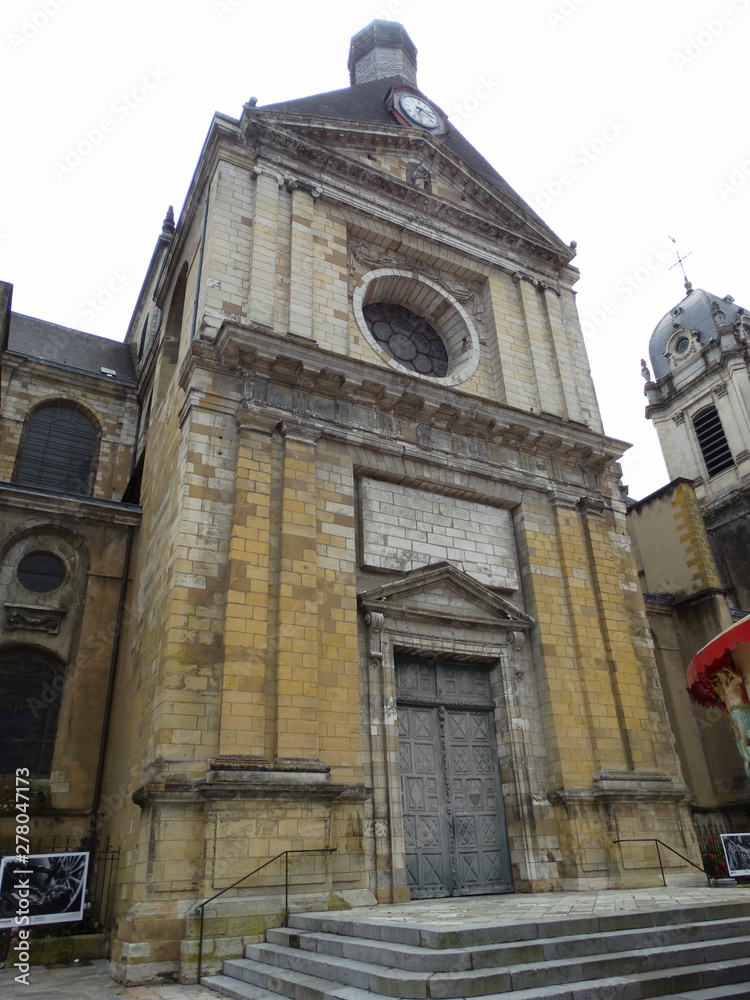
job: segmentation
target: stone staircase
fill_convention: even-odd
[[[667,1000],[750,1000],[750,892],[742,891],[743,900],[722,899],[702,905],[581,917],[548,917],[534,920],[446,927],[356,916],[356,912],[291,915],[289,928],[268,930],[266,943],[247,947],[244,958],[224,962],[223,975],[204,976],[201,984],[235,1000],[381,1000],[386,997],[444,1000],[469,997],[491,997],[495,1000],[640,1000],[657,996]]]

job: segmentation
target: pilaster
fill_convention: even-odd
[[[565,406],[560,385],[560,377],[547,323],[547,319],[542,310],[538,291],[535,283],[521,273],[514,276],[517,283],[525,317],[527,333],[542,412],[553,414],[561,417],[565,416]]]
[[[555,518],[567,613],[573,635],[577,673],[580,679],[582,704],[585,708],[593,753],[590,765],[594,768],[626,768],[629,762],[620,731],[621,725],[603,631],[604,623],[598,607],[595,592],[596,569],[590,562],[590,548],[586,536],[585,514],[579,513],[577,496],[563,494],[558,491],[550,495]]]
[[[567,419],[584,422],[584,415],[578,391],[576,367],[572,355],[562,311],[559,292],[546,285],[543,292],[546,305],[551,334],[561,380],[561,385],[567,412]]]
[[[278,582],[277,649],[277,735],[276,757],[316,759],[319,751],[318,732],[318,591],[316,535],[317,523],[315,445],[319,434],[291,420],[284,420],[280,426],[283,442],[283,461],[280,521],[280,562]]]
[[[250,261],[249,299],[247,307],[248,320],[272,327],[274,319],[274,308],[277,278],[277,260],[279,196],[280,179],[274,172],[258,166],[254,169],[255,179],[255,204],[253,224],[253,234]]]
[[[220,737],[220,753],[264,756],[266,752],[267,704],[267,685],[273,665],[269,660],[269,619],[272,467],[271,434],[275,422],[244,407],[237,412],[238,437],[233,525],[230,538],[228,586],[224,636],[225,653],[223,674]]]

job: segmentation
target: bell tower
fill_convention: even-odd
[[[746,575],[750,548],[750,315],[730,295],[720,296],[695,288],[686,280],[686,296],[659,321],[651,337],[649,349],[653,378],[644,364],[645,392],[648,401],[646,416],[654,422],[671,481],[682,477],[693,482],[716,560],[731,602],[738,607],[750,608],[750,588]]]

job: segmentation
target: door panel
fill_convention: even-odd
[[[512,891],[510,858],[506,832],[487,668],[479,666],[432,661],[399,659],[396,663],[402,793],[408,881],[414,898]]]

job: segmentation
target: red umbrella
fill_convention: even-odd
[[[737,623],[716,636],[696,654],[687,671],[687,676],[689,691],[694,700],[706,707],[717,706],[726,711],[724,703],[715,693],[709,679],[716,671],[723,667],[738,672],[731,653],[740,643],[750,643],[750,614]],[[743,688],[743,698],[747,701],[747,693]]]

